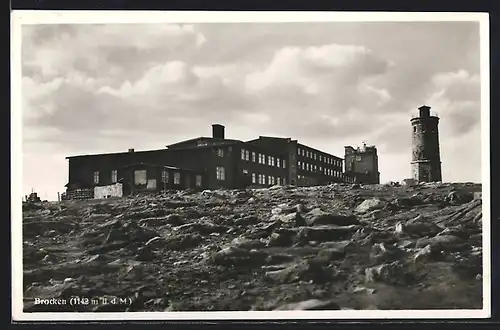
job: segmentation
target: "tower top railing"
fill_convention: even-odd
[[[431,109],[429,117],[439,117],[439,113],[435,111],[432,111]],[[412,113],[411,119],[418,118],[420,118],[421,117],[419,113],[414,113],[413,115]]]

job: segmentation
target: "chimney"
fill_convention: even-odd
[[[422,117],[429,117],[430,115],[430,107],[425,105],[424,105],[420,107],[419,108],[419,116]]]
[[[128,149],[129,154],[130,153],[133,153],[135,150],[132,148]]]
[[[217,124],[213,124],[212,127],[212,136],[213,138],[224,139],[225,137],[225,131],[224,133],[225,128],[223,125]]]

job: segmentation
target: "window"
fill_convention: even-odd
[[[305,170],[306,167],[304,166],[307,165],[303,162],[301,163],[302,167],[302,170]]]
[[[283,185],[286,185],[286,178],[283,178],[282,181]]]
[[[259,184],[263,185],[264,183],[265,185],[265,176],[263,174],[259,174]]]
[[[196,186],[199,187],[202,185],[202,176],[200,175],[196,175],[196,179],[195,177],[196,182]]]
[[[135,170],[134,173],[134,181],[135,185],[146,185],[147,183],[147,171],[145,170]]]
[[[245,160],[245,150],[243,149],[241,149],[241,159],[244,160]]]
[[[156,179],[150,179],[148,180],[147,181],[147,187],[145,187],[149,190],[156,190],[157,186],[156,183]]]
[[[413,127],[413,131],[415,134],[416,130],[416,126]]]
[[[279,169],[280,165],[280,160],[278,157],[276,160],[276,165]]]
[[[168,183],[169,179],[169,172],[167,170],[163,169],[162,172],[162,183]]]
[[[301,161],[298,161],[298,167],[301,167]]]
[[[248,161],[250,160],[250,152],[247,150],[245,150],[245,160]]]
[[[281,178],[279,177],[276,178],[277,184],[277,185],[281,185]]]
[[[299,148],[298,147],[297,152],[300,156],[301,152],[301,149]]]
[[[309,171],[310,169],[310,165],[308,162],[306,165],[306,170]]]
[[[272,176],[268,176],[268,184],[271,185],[272,183],[273,176],[272,178]]]
[[[269,156],[268,157],[268,165],[271,165],[271,158],[273,157]]]
[[[319,168],[320,173],[321,172],[323,172],[323,168],[321,165]]]
[[[254,173],[252,173],[252,183],[255,184],[256,182],[256,174]]]
[[[224,150],[220,148],[218,149],[217,150],[217,155],[220,157],[224,157]]]
[[[285,168],[286,168],[286,161],[284,160],[282,160],[282,167]]]
[[[216,169],[216,174],[217,180],[219,180],[224,181],[225,179],[225,168],[223,167],[217,166]]]
[[[274,166],[275,164],[275,158],[274,157],[270,157],[270,166]]]
[[[313,156],[314,160],[318,159],[317,158],[317,156],[315,152]]]
[[[322,155],[319,155],[319,161],[322,161]]]
[[[256,162],[256,153],[254,152],[252,152],[252,162]]]
[[[178,185],[179,183],[180,185],[180,172],[175,172],[174,175],[174,184]]]
[[[117,170],[112,170],[111,173],[111,181],[112,183],[116,183],[117,181]]]
[[[258,162],[259,164],[263,164],[263,157],[265,156],[259,153],[258,156]]]
[[[94,171],[94,184],[98,184],[99,182],[99,171]]]

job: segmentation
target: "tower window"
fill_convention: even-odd
[[[416,126],[413,127],[413,131],[415,134],[416,130]]]

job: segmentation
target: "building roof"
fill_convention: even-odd
[[[325,154],[329,156],[337,159],[342,160],[343,158],[329,153],[309,146],[304,144],[299,143],[299,145],[320,153]]]
[[[199,140],[207,140],[224,142],[224,144],[229,143],[237,142],[241,143],[243,141],[231,139],[222,139],[218,138],[208,137],[201,136],[201,137],[194,138],[182,141],[167,145],[166,147],[168,148],[173,147],[187,143]]]
[[[340,160],[344,159],[343,158],[320,150],[309,146],[304,144],[298,143],[298,141],[299,140],[293,140],[290,138],[277,137],[265,136],[260,136],[258,137],[260,138],[247,141],[246,142],[246,143],[250,143],[255,142],[261,140],[278,140],[282,142],[295,142],[300,146],[302,146],[312,150],[316,152],[324,154]]]
[[[89,154],[80,155],[68,156],[64,158],[67,159],[78,158],[85,157],[101,156],[114,155],[121,155],[135,153],[140,153],[138,154],[144,153],[163,152],[167,151],[167,149],[154,149],[152,150],[135,151],[115,152],[109,153]]]

